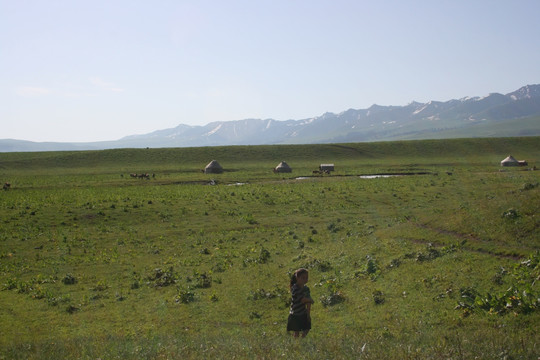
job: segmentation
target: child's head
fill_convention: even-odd
[[[304,268],[299,268],[301,269],[296,270],[292,276],[291,279],[290,283],[290,287],[297,283],[303,285],[307,283],[308,279],[308,270]]]

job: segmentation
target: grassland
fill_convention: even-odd
[[[540,353],[540,294],[539,238],[540,172],[516,168],[500,170],[499,162],[509,154],[529,161],[529,168],[540,163],[540,137],[316,145],[113,150],[76,152],[0,153],[0,181],[12,183],[10,190],[0,192],[0,358],[140,359],[145,358],[297,358],[522,359],[536,359]],[[310,269],[310,287],[316,302],[313,308],[313,331],[300,342],[285,334],[289,275],[299,266]],[[214,158],[226,169],[223,174],[202,174],[201,169]],[[336,171],[330,176],[313,176],[320,163],[335,163]],[[293,169],[293,174],[274,174],[271,169],[284,159]],[[374,174],[411,174],[367,180],[359,176]],[[129,173],[156,174],[148,180],[130,178]]]

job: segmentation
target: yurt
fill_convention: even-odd
[[[509,156],[500,162],[501,166],[507,167],[510,166],[519,166],[519,162],[511,155],[509,155]]]
[[[291,173],[292,171],[291,167],[284,161],[282,161],[274,168],[274,172],[277,173]]]
[[[213,160],[205,167],[204,172],[205,174],[212,173],[221,173],[223,172],[223,168],[221,166],[216,160]]]

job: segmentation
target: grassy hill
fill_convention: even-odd
[[[419,139],[425,137],[429,134],[429,137],[435,139],[441,139],[464,138],[473,136],[478,138],[483,137],[488,138],[508,136],[514,137],[527,136],[540,133],[540,117],[536,116],[504,121],[494,121],[496,120],[478,122],[467,127],[438,131],[436,132],[430,129],[406,136],[400,136],[401,139]]]
[[[540,314],[538,213],[540,201],[539,172],[518,168],[501,169],[499,162],[509,154],[529,161],[528,169],[540,164],[540,137],[438,140],[316,145],[215,147],[0,154],[0,180],[12,184],[0,196],[0,358],[292,358],[495,358],[534,359],[540,351],[537,333]],[[300,342],[285,334],[289,275],[300,266],[310,270],[309,286],[314,299],[312,332]],[[200,170],[214,158],[225,168],[224,174],[203,174]],[[337,170],[330,175],[312,174],[320,163],[334,163]],[[293,169],[293,174],[274,174],[271,169],[284,159]],[[155,173],[149,180],[130,178],[129,173]],[[403,176],[368,178],[359,176],[391,173]]]
[[[269,165],[273,167],[275,163],[284,160],[291,162],[300,162],[297,166],[310,166],[324,162],[335,162],[342,160],[391,162],[395,159],[406,158],[458,158],[491,155],[494,161],[511,153],[519,157],[518,151],[523,153],[523,157],[529,158],[538,152],[538,137],[523,137],[509,138],[499,138],[428,140],[339,144],[301,145],[234,146],[218,147],[186,148],[118,149],[95,151],[34,152],[0,153],[0,169],[10,169],[14,171],[22,171],[38,169],[90,169],[98,167],[107,171],[125,171],[138,166],[159,169],[168,169],[181,172],[186,170],[201,169],[212,159],[216,159],[223,163],[240,164],[248,168]]]

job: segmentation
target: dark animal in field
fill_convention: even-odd
[[[11,184],[7,182],[5,182],[3,186],[3,190],[9,190],[11,186]]]
[[[130,177],[134,178],[145,179],[150,179],[150,174],[148,173],[143,173],[139,174],[135,173],[131,173],[130,176]],[[154,177],[155,177],[154,173],[153,176]]]

